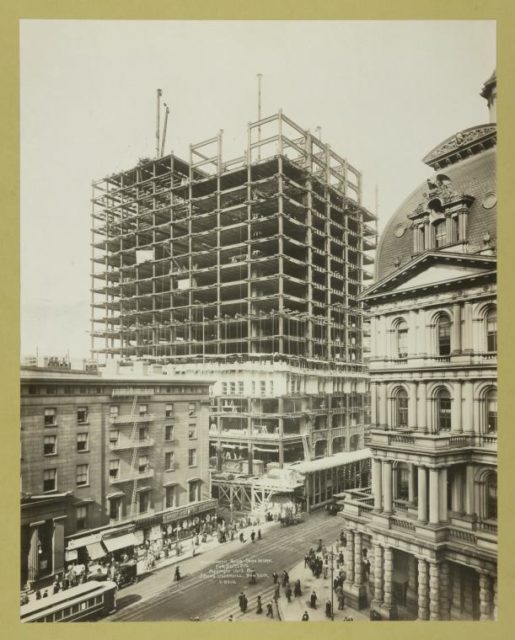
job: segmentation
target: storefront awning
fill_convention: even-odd
[[[87,545],[87,551],[89,556],[91,560],[95,560],[103,557],[106,555],[106,551],[100,542],[97,542]]]
[[[124,548],[138,545],[137,540],[133,533],[129,533],[121,536],[111,538],[103,539],[103,543],[108,551],[111,552]]]
[[[95,543],[101,543],[101,538],[99,533],[95,535],[91,535],[80,538],[69,540],[66,550],[68,551],[80,548],[82,547],[86,547]]]

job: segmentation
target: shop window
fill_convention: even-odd
[[[497,433],[497,390],[493,389],[488,392],[486,397],[487,423],[487,433],[491,434],[493,433]]]
[[[451,322],[447,316],[441,316],[438,321],[437,326],[438,348],[438,356],[446,356],[450,355],[451,349],[450,341],[451,327]]]
[[[81,464],[77,465],[76,472],[76,486],[87,486],[89,483],[89,464]]]
[[[174,468],[174,451],[170,451],[165,453],[165,470],[173,470]]]
[[[81,433],[77,434],[77,452],[83,452],[88,451],[89,447],[89,442],[88,433]]]
[[[166,425],[165,430],[165,440],[168,441],[172,441],[174,438],[174,426],[172,425]]]
[[[85,407],[81,407],[77,409],[77,420],[78,424],[84,424],[88,422],[88,409]]]
[[[446,389],[440,389],[436,396],[436,406],[437,428],[437,432],[446,431],[450,431],[451,427],[451,399],[449,391]]]
[[[55,455],[57,452],[57,436],[44,436],[44,455]]]
[[[43,471],[43,492],[49,492],[57,490],[57,469],[47,469]]]
[[[149,470],[149,456],[147,455],[141,455],[143,456],[139,456],[138,463],[138,470],[139,474],[143,474],[148,472]]]
[[[57,410],[54,408],[47,408],[45,409],[44,410],[44,425],[45,427],[49,427],[56,426],[57,424]]]
[[[82,530],[87,528],[87,505],[84,505],[76,507],[76,526],[77,530]]]
[[[190,423],[188,429],[188,438],[191,439],[196,439],[197,437],[197,425],[194,423]]]
[[[486,319],[487,341],[487,352],[497,352],[497,313],[495,307],[488,312]]]
[[[173,486],[167,486],[165,489],[165,507],[168,508],[172,508],[176,506],[176,487],[175,485]]]
[[[188,463],[190,467],[193,467],[197,465],[197,450],[195,449],[189,449],[188,454]]]
[[[117,479],[119,476],[120,461],[117,459],[111,459],[109,463],[109,474],[111,479]]]

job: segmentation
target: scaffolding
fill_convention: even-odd
[[[248,394],[242,403],[229,392],[217,400],[212,412],[219,431],[228,421],[266,443],[265,427],[280,435],[281,441],[274,449],[280,455],[288,430],[293,438],[294,458],[317,455],[315,439],[302,442],[312,430],[342,427],[337,403],[343,402],[350,412],[344,380],[353,375],[365,380],[363,360],[363,316],[359,296],[365,282],[372,279],[373,252],[377,234],[374,215],[362,205],[362,174],[313,134],[299,127],[280,111],[248,125],[246,152],[240,157],[224,162],[222,155],[223,132],[206,141],[191,145],[188,162],[173,155],[143,160],[136,166],[93,183],[92,208],[91,354],[99,358],[143,359],[176,367],[197,363],[207,370],[226,369],[246,363],[256,367],[285,363],[302,376],[336,376],[334,408],[327,397],[323,408],[319,404],[329,392],[324,386],[291,408],[285,398],[263,407]],[[239,408],[227,416],[226,399],[231,398]],[[265,396],[273,398],[278,394],[267,390]]]

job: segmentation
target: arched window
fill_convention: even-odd
[[[396,330],[396,337],[397,357],[402,358],[407,358],[407,344],[408,326],[405,320],[401,320],[397,323]]]
[[[486,519],[497,519],[497,473],[490,473],[487,478],[485,487],[486,493]]]
[[[486,325],[487,347],[488,352],[497,352],[497,315],[496,308],[491,308],[488,312],[486,316]]]
[[[437,248],[446,245],[448,242],[446,228],[446,220],[442,220],[434,224],[434,229],[435,245]]]
[[[487,433],[497,433],[497,389],[491,389],[486,396],[486,429]]]
[[[450,341],[451,327],[451,323],[449,319],[446,315],[442,315],[439,319],[437,325],[438,349],[438,355],[443,356],[450,355],[451,349]]]
[[[440,389],[436,396],[436,427],[438,432],[443,431],[449,431],[451,428],[451,397],[449,391],[446,389]]]
[[[395,401],[396,413],[395,417],[396,427],[405,428],[408,426],[408,395],[406,389],[399,389],[395,397]]]

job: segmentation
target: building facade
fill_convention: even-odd
[[[347,493],[342,514],[347,530],[347,595],[360,607],[367,603],[383,616],[439,620],[495,620],[497,613],[497,376],[496,251],[495,122],[468,129],[444,141],[424,158],[435,174],[403,203],[386,227],[377,250],[377,282],[365,292],[364,299],[371,318],[371,354],[370,363],[372,407],[370,446],[372,453],[372,488]],[[481,92],[488,101],[491,116],[495,115],[495,73]]]
[[[78,546],[76,541],[92,531],[130,525],[142,541],[163,525],[177,526],[192,513],[214,512],[215,504],[210,498],[208,432],[209,394],[208,383],[174,380],[141,365],[134,370],[110,370],[101,375],[63,368],[21,367],[21,390],[22,576],[22,584],[56,573],[64,567],[66,548]]]
[[[367,269],[375,243],[375,216],[361,204],[361,173],[321,141],[280,112],[248,125],[248,147],[241,159],[222,160],[222,135],[192,146],[188,163],[173,155],[141,161],[139,165],[93,184],[92,237],[92,353],[99,358],[143,359],[171,365],[174,375],[214,376],[216,381],[211,416],[211,455],[219,471],[227,460],[237,461],[242,472],[257,473],[268,464],[280,464],[362,447],[364,426],[368,421],[368,382],[363,360],[363,322],[360,295],[364,281],[373,277]]]

